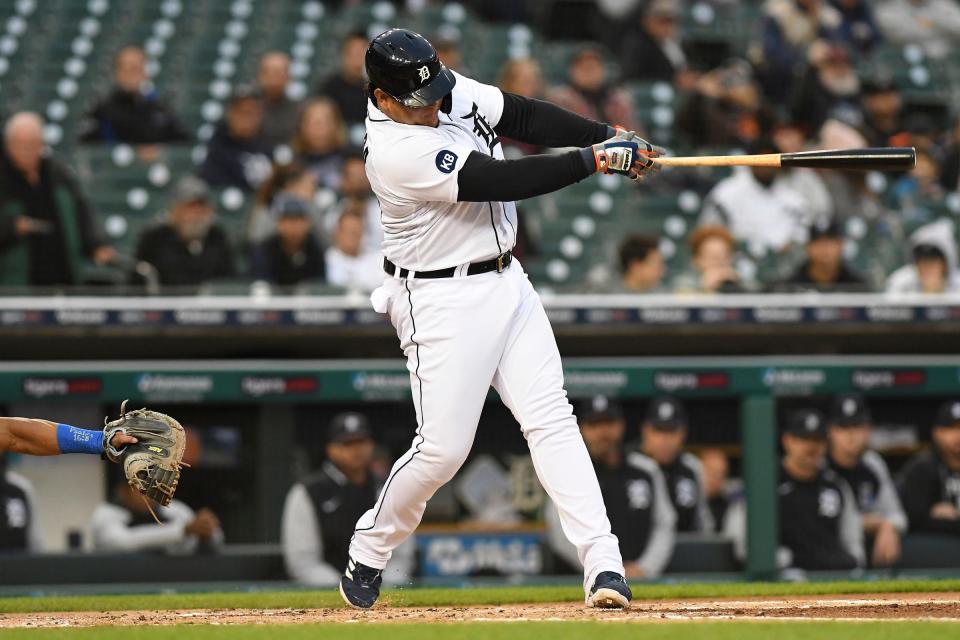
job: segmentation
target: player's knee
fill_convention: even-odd
[[[468,443],[466,446],[460,445],[441,447],[428,447],[420,449],[424,455],[424,462],[430,465],[432,476],[441,479],[444,483],[450,480],[464,463],[470,451],[472,443]]]

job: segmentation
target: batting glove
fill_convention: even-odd
[[[636,136],[635,132],[617,129],[617,135],[601,143],[596,144],[591,147],[596,164],[596,172],[625,175],[637,180],[652,172],[659,170],[659,166],[652,159],[664,154],[664,150],[651,144],[642,138]]]

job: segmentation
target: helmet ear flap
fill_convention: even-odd
[[[441,103],[440,110],[444,113],[449,114],[452,109],[452,91],[443,98]]]

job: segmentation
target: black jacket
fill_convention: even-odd
[[[212,187],[235,187],[248,192],[254,191],[257,185],[252,183],[247,168],[249,163],[257,161],[269,162],[269,150],[256,139],[242,139],[232,136],[225,122],[220,122],[208,143],[205,159],[198,172],[198,176]]]
[[[213,279],[232,277],[235,273],[233,251],[225,233],[219,226],[214,225],[209,231],[205,239],[198,244],[195,252],[180,238],[172,226],[168,224],[161,224],[144,232],[138,243],[136,255],[138,259],[148,262],[157,269],[161,285],[169,286],[185,286],[198,285]]]
[[[89,112],[86,127],[81,136],[81,142],[97,142],[143,144],[152,144],[190,141],[191,137],[187,130],[168,106],[154,94],[130,93],[115,87],[109,94],[98,102]]]
[[[283,251],[279,237],[274,235],[256,246],[252,253],[252,275],[257,278],[281,285],[294,285],[306,280],[322,280],[325,276],[325,261],[323,252],[319,244],[312,235],[308,237],[302,251],[292,256]]]
[[[367,111],[367,94],[364,86],[349,83],[339,73],[330,77],[321,85],[319,93],[332,99],[337,105],[345,122],[349,124],[364,123]]]
[[[960,535],[960,520],[948,520],[932,518],[929,513],[933,505],[939,502],[948,502],[960,509],[960,471],[950,470],[934,449],[931,449],[915,455],[901,472],[899,486],[902,501],[909,520],[909,531]]]

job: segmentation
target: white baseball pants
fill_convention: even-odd
[[[585,572],[584,587],[587,591],[600,571],[624,572],[617,538],[612,534],[596,476],[563,386],[561,360],[551,327],[540,300],[519,263],[515,261],[503,272],[442,279],[389,279],[372,296],[375,309],[388,312],[407,358],[418,426],[411,448],[396,461],[375,505],[359,519],[350,547],[351,558],[376,569],[385,567],[393,551],[419,526],[426,504],[436,490],[451,479],[469,455],[488,389],[492,384],[519,423],[541,484],[558,508],[563,532],[576,547]]]

